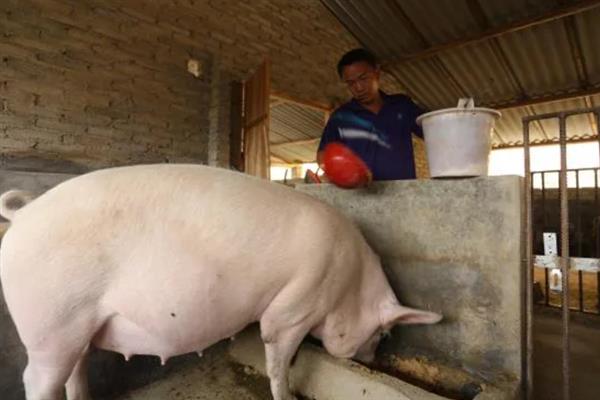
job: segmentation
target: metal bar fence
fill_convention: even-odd
[[[574,177],[573,181],[576,185],[571,185],[568,189],[576,191],[571,198],[573,206],[569,208],[575,212],[575,218],[570,222],[575,234],[571,250],[573,256],[580,257],[599,257],[600,243],[600,214],[598,190],[598,176],[600,172],[600,168],[567,169],[567,173]],[[559,174],[559,170],[531,172],[533,185],[532,194],[533,198],[532,205],[533,210],[532,214],[540,216],[533,222],[533,236],[537,239],[541,237],[544,232],[555,232],[556,226],[547,214],[554,214],[559,215],[559,206],[552,203],[552,192],[558,188],[547,187],[548,176]],[[584,281],[594,272],[574,268],[570,269],[577,271],[577,295],[575,299],[578,305],[570,310],[593,315],[600,315],[600,285],[598,280],[600,273],[595,273],[596,282],[596,291],[592,294],[589,288],[584,285]],[[535,263],[536,268],[543,268],[544,272],[544,296],[543,300],[545,306],[557,308],[561,306],[551,302],[551,292],[549,271],[553,269]],[[582,175],[589,172],[588,177],[593,177],[591,186],[590,179],[586,181],[587,187],[582,187]],[[593,308],[585,307],[586,296],[596,301]],[[538,242],[533,248],[534,253],[541,254],[542,250]]]
[[[562,275],[562,295],[561,299],[562,317],[562,364],[563,400],[570,400],[570,304],[569,274],[571,270],[595,272],[600,275],[600,259],[594,258],[570,258],[569,208],[567,170],[567,118],[571,116],[591,113],[596,116],[596,121],[600,123],[600,108],[587,108],[561,112],[530,116],[523,118],[524,157],[525,177],[525,234],[526,244],[525,248],[526,282],[525,298],[526,310],[526,339],[527,348],[524,372],[525,378],[524,387],[527,400],[533,400],[533,285],[534,267],[553,268],[561,267]],[[559,127],[560,164],[559,177],[560,225],[560,255],[543,256],[533,255],[533,242],[534,238],[533,221],[533,177],[531,171],[530,144],[530,123],[546,119],[558,119]],[[576,176],[576,195],[579,199],[579,176],[577,171]],[[597,124],[599,145],[600,155],[600,124]],[[597,192],[597,171],[595,176]],[[580,235],[576,234],[576,243]],[[580,216],[579,209],[575,216]],[[580,308],[584,309],[580,301]]]

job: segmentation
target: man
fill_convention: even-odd
[[[416,179],[412,139],[411,133],[415,133],[418,137],[423,137],[422,130],[416,123],[416,119],[423,111],[406,95],[388,95],[379,90],[380,68],[374,55],[364,49],[355,49],[345,54],[339,62],[337,68],[338,74],[348,87],[354,99],[340,107],[331,115],[322,136],[317,155],[317,161],[321,167],[323,163],[323,150],[329,142],[340,142],[348,147],[367,164],[371,171],[373,180]]]

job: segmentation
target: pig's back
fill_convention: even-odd
[[[296,215],[312,211],[322,213],[321,217],[339,217],[333,209],[310,197],[287,187],[229,170],[198,165],[158,164],[105,169],[73,178],[56,186],[17,213],[14,223],[19,224],[28,219],[41,217],[36,213],[45,213],[44,218],[58,219],[68,223],[71,216],[85,214],[91,217],[97,215],[115,222],[121,217],[132,219],[142,215],[152,215],[155,222],[161,218],[182,220],[203,219],[207,221],[226,220],[243,222],[245,225],[268,216],[289,219]],[[270,218],[259,225],[276,224],[280,218]],[[45,222],[38,219],[38,223]]]
[[[159,164],[116,168],[98,171],[77,177],[58,185],[21,210],[13,220],[11,231],[27,230],[33,242],[36,235],[64,236],[61,243],[79,241],[89,239],[89,243],[106,242],[118,245],[120,240],[138,241],[142,239],[163,242],[176,237],[180,246],[227,251],[225,256],[249,255],[258,248],[272,259],[299,246],[311,246],[311,238],[319,239],[328,238],[340,230],[353,237],[355,228],[332,208],[309,196],[287,187],[228,170],[196,165]],[[254,258],[261,259],[260,254],[252,254]],[[343,242],[344,237],[337,237],[338,241]]]

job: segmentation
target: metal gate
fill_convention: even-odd
[[[569,255],[580,258],[600,258],[600,168],[567,169],[567,195],[569,205]],[[560,195],[558,185],[560,170],[531,172],[532,186],[532,207],[533,253],[547,255],[552,252],[548,250],[546,242],[554,237],[560,230]],[[570,279],[575,279],[576,289],[574,294],[571,290],[570,305],[571,310],[594,315],[600,315],[600,273],[580,269],[570,273]],[[562,290],[562,285],[551,284],[551,280],[561,275],[558,270],[544,267],[543,258],[539,264],[535,264],[534,279],[539,289],[541,300],[534,294],[534,302],[550,307],[560,307],[561,301],[557,298]],[[571,281],[571,289],[575,285]]]
[[[533,305],[534,301],[533,292],[534,268],[560,269],[562,282],[561,302],[562,314],[562,356],[563,400],[570,400],[570,340],[569,336],[570,318],[570,308],[569,271],[600,273],[600,259],[588,257],[571,257],[570,234],[569,226],[570,214],[569,209],[567,157],[567,118],[582,114],[593,114],[596,119],[596,130],[600,128],[600,107],[531,116],[523,118],[524,151],[525,169],[525,224],[526,252],[525,258],[526,274],[525,296],[527,307],[526,320],[527,352],[525,364],[526,399],[533,399]],[[531,172],[530,151],[530,123],[546,119],[558,119],[559,125],[560,164],[558,184],[558,199],[560,214],[558,234],[560,241],[560,245],[555,254],[534,254],[533,203],[533,176]],[[596,132],[598,138],[600,141],[600,132]],[[579,173],[576,172],[576,179],[579,180]],[[595,177],[599,176],[596,170]],[[579,214],[575,213],[577,219]]]

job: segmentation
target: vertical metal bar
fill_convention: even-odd
[[[562,346],[562,366],[563,388],[563,400],[570,400],[570,362],[569,313],[570,309],[569,304],[570,295],[569,284],[569,228],[567,173],[567,165],[566,144],[567,140],[566,131],[566,117],[562,112],[559,116],[560,150],[561,165],[560,174],[560,201],[561,233],[561,252],[562,286]]]
[[[597,139],[599,142],[599,165],[600,163],[600,111],[596,111],[595,114],[596,119]],[[595,171],[595,210],[598,210],[598,173],[600,172],[600,168]],[[597,310],[600,314],[600,272],[598,272],[596,276],[597,280]],[[600,257],[600,251],[597,246],[596,257]]]
[[[580,187],[579,170],[575,170],[576,191],[575,195],[576,207],[576,227],[575,231],[576,233],[577,257],[583,257],[582,250],[582,230],[581,223],[582,225],[581,210]],[[579,311],[584,312],[583,280],[583,272],[578,270],[578,289]]]
[[[525,367],[523,372],[525,385],[525,399],[529,400],[533,400],[533,261],[533,253],[532,248],[533,244],[532,221],[532,182],[530,158],[530,135],[529,131],[530,125],[529,121],[523,121],[524,149],[525,185],[525,238],[526,242],[525,249],[525,280],[524,284],[525,288],[525,315],[526,327],[525,331],[526,339],[526,348]]]
[[[600,258],[600,235],[598,234],[600,230],[600,216],[596,215],[594,219],[595,223],[594,229],[595,229],[594,235],[596,240],[594,257]],[[600,168],[596,168],[594,171],[594,210],[598,211],[598,173],[600,172]],[[596,312],[600,315],[600,272],[596,272]],[[599,149],[600,147],[600,143],[598,143]]]
[[[546,172],[542,170],[541,175],[541,182],[542,187],[541,189],[542,205],[542,209],[543,217],[542,215],[543,225],[543,231],[546,231],[547,225],[546,197],[545,188],[545,180]],[[549,284],[549,269],[545,268],[544,267],[545,285],[545,306],[549,306],[550,295],[549,290],[550,285]]]
[[[578,271],[578,285],[579,305],[579,310],[580,312],[584,312],[584,303],[583,282],[583,273],[582,271]]]

